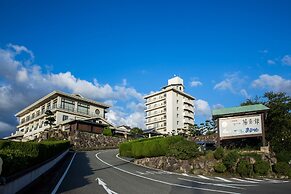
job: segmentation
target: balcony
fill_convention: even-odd
[[[26,121],[22,123],[17,126],[17,128],[19,128],[27,124],[46,116],[44,112],[47,110],[51,110],[54,113],[59,110],[60,110],[64,111],[68,113],[77,114],[82,116],[93,117],[100,117],[100,115],[97,115],[94,111],[90,112],[79,111],[77,110],[73,107],[63,107],[59,105],[60,106],[55,107],[51,109],[47,109],[40,114],[39,116],[35,117],[34,118],[29,120],[24,120]]]
[[[148,111],[160,108],[165,107],[166,107],[166,103],[162,103],[164,102],[156,104],[149,106],[147,109],[146,107],[146,111]]]
[[[157,112],[158,113],[152,114],[147,114],[146,117],[147,118],[158,116],[164,114],[166,114],[166,110],[165,112],[162,108],[162,110]]]
[[[192,100],[184,99],[183,102],[185,104],[187,104],[191,106],[194,106],[194,102]]]
[[[193,106],[185,105],[184,104],[183,109],[194,113],[194,109]]]
[[[194,117],[194,116],[193,112],[185,111],[184,111],[183,115],[184,117],[193,119]]]
[[[161,122],[166,121],[166,118],[161,118],[159,119],[150,121],[146,121],[146,125],[148,125]]]
[[[150,100],[148,99],[145,104],[146,105],[161,101],[166,99],[166,98],[163,94],[160,98],[158,95],[158,98],[157,96],[155,100]]]

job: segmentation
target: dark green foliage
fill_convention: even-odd
[[[214,166],[215,171],[219,173],[223,173],[227,170],[226,166],[222,163],[219,163]]]
[[[104,127],[103,134],[105,136],[112,136],[113,134],[112,135],[112,130],[110,128],[106,127],[105,129]]]
[[[262,103],[263,104],[270,108],[268,112],[267,118],[265,122],[266,132],[266,139],[270,142],[273,149],[277,154],[283,150],[291,152],[291,97],[282,92],[275,93],[273,92],[266,92],[263,97],[257,97],[252,100],[249,99],[245,102],[240,105],[246,105]]]
[[[289,163],[289,162],[291,159],[291,152],[289,151],[283,150],[281,151],[277,153],[276,152],[276,157],[279,162],[284,162]]]
[[[253,158],[257,161],[261,161],[262,160],[262,156],[260,154],[254,153],[244,153],[240,155],[243,157],[249,157]]]
[[[227,170],[231,171],[232,172],[236,165],[236,163],[239,157],[239,155],[237,151],[231,151],[225,156],[224,156],[223,160],[223,164],[226,166]]]
[[[267,161],[259,160],[261,161],[256,161],[256,163],[254,165],[254,171],[256,174],[263,175],[267,175],[270,169],[270,165]]]
[[[69,141],[45,141],[40,143],[32,142],[20,142],[4,141],[0,141],[0,157],[3,159],[2,176],[8,176],[13,174],[19,171],[26,169],[44,161],[62,152],[70,147]]]
[[[253,165],[251,164],[250,163],[248,160],[240,160],[237,165],[236,170],[238,174],[239,172],[240,176],[244,177],[251,176],[253,173]]]
[[[286,176],[290,175],[291,171],[291,169],[288,163],[284,162],[279,162],[275,164],[273,169],[274,171],[275,172],[281,175],[288,175]]]
[[[183,137],[179,136],[169,136],[171,137],[167,137],[147,138],[141,139],[125,142],[119,145],[119,151],[121,156],[124,156],[137,158],[150,157],[161,156],[165,156],[169,151],[169,146],[177,142],[184,140]]]
[[[223,158],[224,154],[224,149],[222,147],[219,147],[215,150],[214,154],[214,158],[218,160]]]
[[[130,130],[130,134],[135,137],[139,135],[142,135],[143,133],[142,129],[138,128],[139,127],[135,127]]]
[[[169,156],[173,156],[177,158],[178,159],[186,160],[197,157],[200,153],[198,149],[197,143],[185,140],[183,140],[171,145],[169,151],[167,155]]]

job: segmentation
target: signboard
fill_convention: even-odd
[[[257,136],[262,134],[262,124],[261,115],[257,115],[243,116],[235,117],[219,118],[219,135],[221,139],[234,138],[236,138],[234,137],[240,138],[240,136],[250,136],[255,135]]]

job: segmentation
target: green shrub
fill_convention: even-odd
[[[126,142],[123,143],[119,145],[119,152],[121,156],[124,156],[138,158],[148,157],[165,156],[169,151],[169,146],[179,141],[183,141],[183,137],[179,136],[171,136],[169,137],[163,137],[151,138],[134,140]]]
[[[170,149],[167,155],[169,156],[173,156],[179,159],[185,160],[197,157],[200,153],[198,149],[197,143],[185,140],[183,140],[171,145],[170,144]]]
[[[270,164],[266,161],[260,160],[261,161],[256,161],[256,163],[254,165],[254,171],[256,174],[263,175],[267,175],[268,171],[269,173],[270,168]]]
[[[273,169],[274,171],[275,172],[281,175],[286,175],[284,176],[288,175],[287,176],[290,174],[291,170],[289,164],[285,162],[279,162],[275,164]]]
[[[281,151],[277,153],[276,152],[276,157],[279,162],[284,162],[289,163],[289,162],[291,159],[291,153],[290,151],[286,151],[284,150],[282,151]]]
[[[223,158],[224,154],[224,149],[222,147],[219,147],[215,150],[214,154],[214,158],[218,160]]]
[[[105,136],[112,136],[113,134],[112,135],[112,130],[110,128],[106,127],[105,129],[104,127],[103,134]]]
[[[223,161],[222,161],[225,166],[226,166],[227,170],[231,171],[232,172],[236,165],[236,163],[239,157],[239,155],[237,151],[230,151],[225,157],[224,155]]]
[[[261,161],[262,160],[262,156],[260,154],[254,153],[244,153],[240,155],[243,157],[249,157],[253,158],[257,161]]]
[[[8,176],[13,174],[24,169],[31,167],[41,162],[43,162],[69,148],[70,144],[69,141],[55,141],[51,142],[49,141],[45,141],[40,143],[32,142],[16,142],[8,141],[4,143],[1,141],[0,157],[3,159],[3,170],[1,174],[3,176]]]
[[[253,167],[252,163],[251,165],[249,161],[245,160],[240,160],[237,165],[236,169],[237,173],[241,174],[239,175],[243,177],[250,176],[253,174]]]
[[[227,168],[226,167],[223,163],[219,163],[215,165],[214,168],[216,172],[220,173],[224,173],[225,172]]]

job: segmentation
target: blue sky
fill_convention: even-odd
[[[117,124],[125,124],[142,126],[143,109],[141,97],[149,92],[159,90],[174,74],[183,77],[187,92],[196,97],[197,115],[196,121],[200,123],[210,116],[210,110],[214,107],[226,107],[238,105],[247,98],[262,94],[266,91],[283,91],[291,95],[291,1],[252,1],[248,0],[240,1],[76,1],[0,1],[0,111],[0,129],[6,134],[11,132],[16,124],[15,113],[36,99],[55,89],[71,92],[78,92],[89,98],[109,103],[113,105],[108,119]]]

